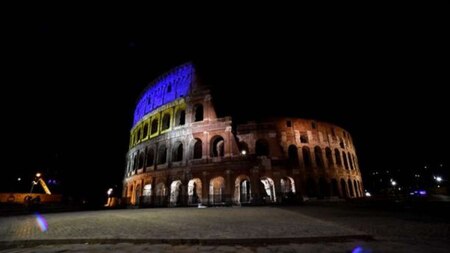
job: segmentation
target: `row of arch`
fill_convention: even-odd
[[[298,149],[296,145],[290,145],[288,149],[288,159],[292,165],[297,166],[301,161],[306,168],[310,168],[314,167],[323,168],[336,166],[345,168],[347,170],[357,170],[357,161],[355,155],[344,151],[340,152],[336,147],[334,150],[334,156],[332,151],[329,147],[325,148],[325,157],[321,148],[318,146],[314,146],[314,165],[312,158],[310,148],[306,146],[301,147],[302,160],[299,158]],[[156,164],[165,164],[168,160],[168,146],[164,143],[158,144],[154,147],[148,147],[142,152],[135,154],[133,158],[129,159],[127,170],[129,171],[152,166]],[[219,135],[211,137],[210,157],[224,157],[224,138]],[[176,141],[171,148],[171,162],[179,162],[185,159],[186,150],[182,141]],[[189,159],[203,159],[203,143],[201,139],[195,138],[191,143]],[[258,156],[267,156],[270,154],[268,142],[264,139],[258,139],[255,144],[255,154]],[[248,145],[241,141],[240,146],[241,150],[248,150]]]
[[[345,151],[340,152],[336,147],[334,150],[334,158],[331,148],[327,147],[325,149],[325,156],[323,156],[323,150],[318,146],[314,146],[314,158],[316,167],[323,168],[336,166],[343,167],[347,170],[358,170],[356,156],[350,152],[346,153]],[[296,145],[290,145],[288,149],[288,157],[290,162],[294,165],[300,165],[300,160],[298,154],[298,149]],[[305,167],[309,168],[313,167],[313,163],[311,157],[311,152],[309,147],[305,146],[301,148],[302,151],[303,163]]]
[[[168,186],[163,182],[159,182],[155,187],[151,184],[146,184],[142,186],[140,183],[134,184],[130,184],[126,189],[125,195],[129,200],[129,204],[135,205],[176,206],[203,204],[216,205],[224,204],[229,200],[234,204],[255,203],[262,204],[279,203],[293,201],[299,196],[295,181],[292,177],[287,176],[280,179],[278,186],[272,178],[264,176],[259,178],[257,183],[252,184],[249,176],[245,175],[238,175],[234,181],[234,186],[228,191],[226,190],[225,179],[221,175],[210,179],[208,185],[204,185],[200,178],[194,178],[188,181],[187,185],[183,185],[182,180],[174,180]],[[363,197],[362,185],[359,180],[341,179],[339,185],[336,179],[331,179],[328,183],[324,178],[320,178],[317,182],[310,177],[306,182],[306,189],[305,196],[312,198],[317,197],[331,197],[335,196],[345,198],[352,198]],[[256,194],[252,188],[257,187]]]
[[[159,133],[167,130],[174,126],[181,126],[185,125],[186,121],[186,110],[182,107],[176,110],[173,122],[172,121],[172,114],[168,111],[162,113],[162,119],[160,123],[160,117],[153,117],[150,123],[144,122],[141,128],[138,126],[136,131],[131,134],[131,144],[132,146],[138,143],[143,140],[147,139],[149,136],[153,136]],[[195,104],[193,108],[194,112],[192,118],[193,122],[203,121],[204,116],[204,112],[203,105],[199,103],[200,104]]]
[[[168,162],[168,145],[165,143],[158,143],[153,147],[147,147],[143,152],[139,152],[132,157],[128,162],[127,170],[129,171],[152,166],[156,164],[164,164]],[[223,157],[225,149],[224,146],[224,138],[219,135],[215,135],[211,139],[210,157]],[[183,142],[179,140],[174,143],[171,147],[171,162],[180,162],[184,160],[186,151]],[[191,142],[190,155],[190,159],[203,159],[203,141],[199,138],[194,138]],[[157,150],[157,153],[154,151]]]

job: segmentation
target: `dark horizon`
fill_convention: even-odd
[[[363,176],[375,169],[398,169],[407,172],[425,165],[444,163],[448,169],[447,148],[449,123],[444,118],[447,113],[445,84],[449,83],[448,71],[444,63],[448,56],[448,42],[441,16],[430,16],[413,22],[381,24],[370,20],[357,24],[339,24],[307,26],[303,33],[296,33],[302,26],[288,20],[281,20],[269,26],[268,22],[253,23],[242,20],[241,24],[220,25],[212,31],[209,26],[191,21],[175,27],[165,24],[155,24],[156,19],[143,22],[132,19],[120,22],[115,20],[98,21],[56,17],[46,17],[14,22],[3,33],[2,51],[6,67],[3,82],[6,88],[3,93],[12,103],[3,99],[2,113],[4,118],[3,140],[5,151],[0,191],[13,191],[19,188],[16,177],[24,177],[19,189],[28,189],[31,182],[25,180],[39,170],[61,180],[61,191],[72,195],[99,198],[106,197],[106,190],[115,185],[120,186],[123,177],[134,108],[139,95],[152,80],[170,69],[187,61],[193,61],[203,82],[217,89],[212,101],[228,105],[221,114],[232,116],[238,122],[271,115],[317,119],[336,124],[348,130],[353,137]]]

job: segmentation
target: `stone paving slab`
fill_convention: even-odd
[[[341,226],[334,223],[311,217],[295,212],[278,208],[266,207],[238,208],[232,207],[198,209],[194,208],[172,208],[150,209],[115,210],[46,214],[42,215],[48,224],[48,231],[41,231],[34,215],[7,217],[0,218],[0,242],[25,241],[29,240],[100,239],[129,239],[133,240],[166,239],[206,240],[217,239],[290,238],[324,238],[356,236],[369,236],[363,232]]]

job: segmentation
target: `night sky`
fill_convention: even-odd
[[[1,56],[2,66],[2,154],[0,191],[28,191],[33,173],[40,171],[48,178],[58,178],[60,186],[49,186],[69,195],[103,200],[109,187],[120,186],[123,176],[134,107],[140,93],[148,83],[168,69],[192,60],[197,66],[203,82],[215,87],[214,102],[229,104],[221,114],[233,116],[236,121],[273,115],[302,117],[327,121],[342,126],[352,134],[363,173],[376,169],[399,169],[406,172],[429,163],[448,163],[449,126],[448,119],[448,93],[443,90],[449,83],[448,61],[449,57],[448,20],[442,13],[435,12],[433,8],[413,12],[363,13],[350,17],[304,17],[300,12],[275,10],[248,13],[250,10],[223,10],[215,12],[189,12],[151,9],[148,13],[109,14],[70,12],[22,13],[8,19],[2,26]],[[17,177],[25,178],[17,183]]]

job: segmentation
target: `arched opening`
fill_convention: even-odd
[[[211,157],[223,157],[224,155],[224,139],[220,136],[215,136],[212,138],[211,145]]]
[[[353,182],[355,194],[355,197],[360,197],[359,194],[358,186],[356,180],[353,181]]]
[[[331,196],[339,196],[339,194],[338,183],[336,179],[332,179],[331,182]]]
[[[238,143],[240,152],[243,156],[244,155],[248,154],[249,151],[248,144],[245,142],[242,141]]]
[[[321,148],[319,146],[315,146],[314,150],[316,163],[317,167],[322,168],[324,168],[323,156]]]
[[[153,166],[154,164],[154,158],[155,154],[154,153],[154,149],[152,148],[150,148],[147,152],[146,167]]]
[[[304,146],[303,148],[302,146],[302,151],[304,163],[306,168],[310,169],[312,167],[310,153],[309,147]]]
[[[257,156],[269,156],[269,145],[267,141],[268,140],[262,139],[258,139],[255,144],[255,152]]]
[[[295,183],[293,179],[294,178],[288,177],[283,177],[285,178],[281,178],[280,183],[281,183],[282,201],[283,203],[287,204],[294,203],[295,201],[295,191],[296,193],[295,187]]]
[[[353,161],[350,153],[347,153],[348,157],[348,159],[351,171],[352,170],[354,170]]]
[[[185,125],[185,110],[184,110],[181,109],[177,111],[175,117],[175,125],[178,126]]]
[[[349,195],[350,197],[354,197],[355,195],[354,196],[354,191],[352,183],[350,179],[348,179],[347,186],[348,184],[349,191]]]
[[[316,197],[317,197],[317,188],[315,180],[312,178],[308,178],[306,184],[306,190],[307,196],[311,198]]]
[[[165,184],[161,182],[162,183],[157,184],[156,188],[155,205],[161,206],[165,206],[166,205],[166,201],[167,191]]]
[[[152,135],[158,132],[158,119],[153,119],[151,125],[151,135]]]
[[[343,179],[340,180],[342,193],[341,197],[344,198],[350,197],[348,195],[348,193],[347,186],[345,180]]]
[[[251,191],[250,180],[248,176],[244,175],[241,175],[236,178],[235,182],[234,201],[234,202],[238,204],[243,203],[249,203],[251,200]]]
[[[224,178],[222,177],[216,177],[210,180],[209,196],[210,195],[209,200],[210,198],[210,203],[214,205],[215,204],[220,204],[225,202],[224,196],[225,192]]]
[[[191,204],[197,204],[202,202],[202,184],[200,179],[198,178],[193,178],[195,179],[191,179],[188,184],[188,197],[189,195],[188,203]]]
[[[146,205],[150,205],[151,203],[152,187],[152,185],[151,184],[147,184],[144,186],[143,193],[143,204]]]
[[[294,145],[290,145],[288,149],[288,155],[290,164],[295,166],[298,165],[299,165],[299,160],[297,147]]]
[[[170,194],[170,205],[173,206],[180,206],[182,203],[182,184],[180,180],[176,180],[178,181],[174,181],[171,183]]]
[[[145,123],[143,129],[143,139],[145,139],[147,137],[148,133],[148,123]]]
[[[172,156],[172,161],[177,162],[182,161],[183,157],[183,144],[179,141],[175,143],[172,148],[173,149]]]
[[[343,159],[344,163],[344,166],[346,170],[349,170],[349,168],[347,160],[347,156],[345,152],[342,152]]]
[[[261,182],[264,190],[259,192],[262,194],[262,201],[265,203],[272,203],[276,202],[276,198],[275,189],[274,183],[272,179],[268,177],[263,177],[260,179],[260,183]]]
[[[322,177],[319,180],[319,197],[322,198],[326,198],[330,196],[330,186],[328,182]]]
[[[144,167],[144,163],[145,155],[143,152],[139,154],[139,160],[138,169],[142,168]]]
[[[127,194],[128,194],[127,197],[127,204],[135,205],[133,204],[135,203],[134,196],[134,188],[132,184],[131,183],[129,190]]]
[[[164,114],[162,121],[162,130],[165,130],[170,128],[170,114],[166,113],[168,114]]]
[[[281,184],[281,190],[283,194],[287,194],[291,192],[294,193],[295,193],[295,183],[293,179],[294,178],[288,177],[283,177],[285,178],[281,178],[280,182]]]
[[[204,115],[203,105],[201,104],[196,104],[194,107],[194,122],[203,121]]]
[[[161,145],[159,148],[158,153],[158,164],[165,164],[167,161],[167,149],[165,145]]]
[[[195,143],[193,147],[193,159],[200,159],[202,158],[202,154],[203,150],[202,141],[200,139],[196,138],[194,141],[195,141]]]
[[[140,200],[141,194],[141,186],[139,183],[136,187],[135,192],[135,205],[137,206],[141,205],[140,204],[141,198]]]
[[[341,156],[339,151],[336,147],[335,152],[335,157],[337,166],[343,167],[342,166]]]
[[[332,167],[334,163],[333,164],[332,152],[330,148],[328,147],[325,149],[327,162],[329,167]]]

